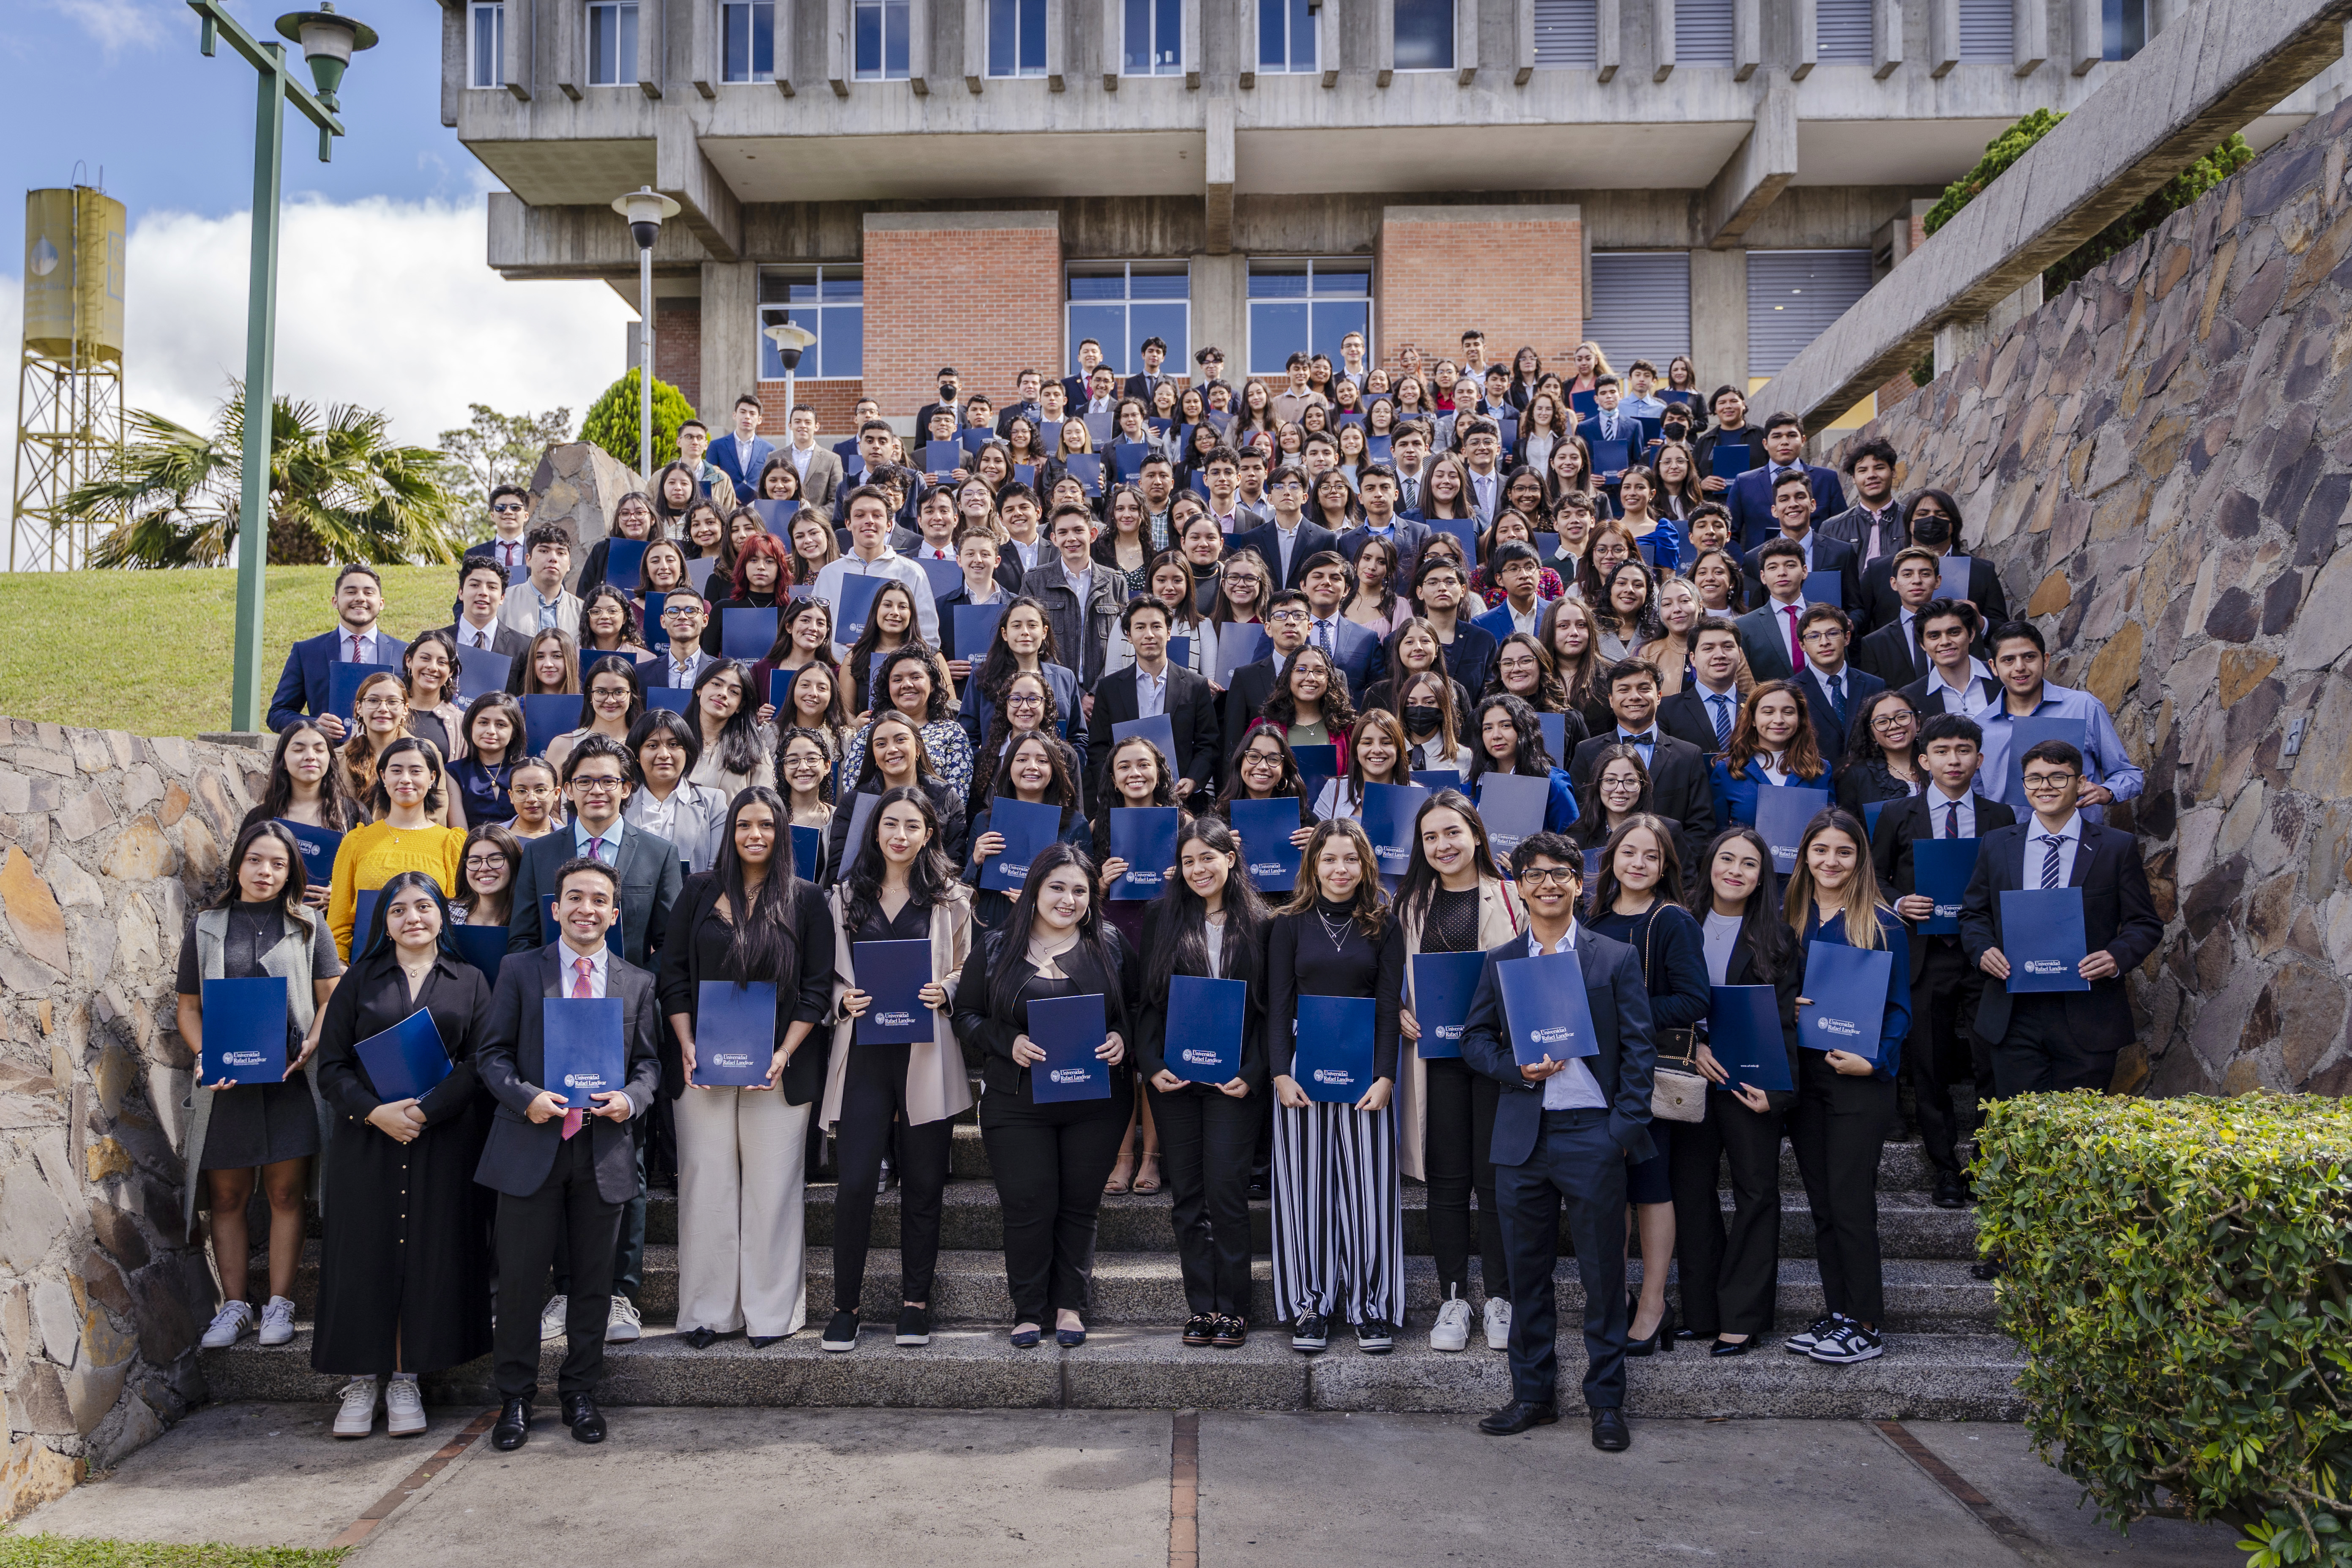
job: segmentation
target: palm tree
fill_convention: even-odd
[[[463,549],[454,525],[459,503],[442,482],[442,458],[432,448],[394,445],[383,414],[350,405],[331,405],[322,421],[313,405],[279,397],[273,405],[268,560],[277,565],[359,561],[378,563],[456,562]],[[232,558],[240,521],[245,410],[242,387],[236,387],[208,435],[150,411],[131,411],[128,440],[101,477],[71,491],[61,508],[68,520],[119,518],[89,557],[93,567],[219,565]]]

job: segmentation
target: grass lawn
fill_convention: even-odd
[[[0,716],[154,735],[189,735],[228,729],[236,573],[230,569],[185,569],[0,574]],[[269,568],[266,592],[262,700],[267,705],[292,641],[332,629],[332,566]],[[404,640],[420,629],[448,624],[457,573],[452,566],[383,568],[387,605],[383,626]]]
[[[0,1536],[0,1568],[331,1568],[345,1558],[348,1549],[251,1548],[215,1543],[171,1544],[44,1535],[24,1536]]]

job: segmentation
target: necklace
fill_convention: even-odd
[[[1336,923],[1318,907],[1314,912],[1327,938],[1334,948],[1335,953],[1343,952],[1343,940],[1349,925],[1351,917],[1343,915]]]

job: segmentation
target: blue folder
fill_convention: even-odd
[[[840,580],[840,602],[833,606],[835,614],[834,640],[845,647],[854,645],[864,633],[875,599],[883,586],[896,579],[883,574],[845,574]]]
[[[1372,783],[1366,784],[1359,820],[1371,845],[1380,874],[1385,878],[1401,878],[1407,872],[1412,858],[1416,816],[1430,792],[1418,784],[1403,785]]]
[[[540,1086],[564,1098],[567,1110],[594,1110],[593,1094],[623,1090],[626,1081],[626,1053],[624,1036],[624,1003],[620,997],[588,998],[542,997],[544,1082]]]
[[[692,689],[664,686],[655,686],[645,689],[646,710],[664,709],[688,716],[693,712],[694,696]]]
[[[555,942],[562,935],[555,911],[555,905],[559,893],[551,892],[541,895],[542,945]],[[616,918],[605,930],[605,944],[609,952],[616,955],[625,955],[625,921]],[[559,833],[569,833],[569,827],[560,826],[554,830]]]
[[[1711,447],[1708,461],[1708,475],[1730,480],[1759,465],[1754,461],[1752,446],[1742,443],[1732,443],[1719,440]]]
[[[1463,1030],[1484,966],[1485,955],[1482,952],[1422,953],[1412,957],[1412,1012],[1419,1032],[1415,1051],[1422,1059],[1460,1058]]]
[[[1914,891],[1935,901],[1935,913],[1916,924],[1916,930],[1922,934],[1958,934],[1960,906],[1977,863],[1979,842],[1979,838],[1922,838],[1913,841]]]
[[[1597,416],[1599,409],[1596,390],[1585,390],[1570,393],[1570,402],[1572,412],[1580,419]]]
[[[966,452],[974,454],[990,440],[995,438],[995,431],[992,425],[967,425],[959,432],[959,438]]]
[[[804,665],[789,668],[772,668],[769,672],[766,697],[767,704],[777,709],[780,714],[789,710],[791,690],[801,671],[814,666]],[[785,727],[780,719],[780,727]]]
[[[743,1088],[764,1087],[776,1046],[777,985],[771,981],[740,984],[727,981],[706,981],[699,983],[694,1025],[696,1065],[691,1082],[698,1086]]]
[[[1972,558],[1965,555],[1948,554],[1940,559],[1937,596],[1957,601],[1968,599],[1972,563]]]
[[[823,858],[824,829],[815,826],[793,826],[791,829],[791,845],[793,874],[802,879],[813,881]]]
[[[1376,1002],[1370,997],[1336,997],[1301,994],[1297,999],[1294,1060],[1291,1076],[1311,1100],[1352,1104],[1369,1091],[1374,1079]]]
[[[1262,623],[1227,623],[1219,629],[1213,679],[1221,687],[1230,687],[1234,671],[1265,657],[1271,642]]]
[[[1588,901],[1596,897],[1598,882],[1606,863],[1607,847],[1603,845],[1581,848],[1582,881]]]
[[[478,925],[467,924],[453,928],[452,936],[460,959],[481,972],[487,981],[494,984],[507,952],[508,928],[503,925]]]
[[[635,594],[641,584],[642,562],[648,544],[648,541],[608,536],[605,577],[605,582],[628,593]]]
[[[1291,843],[1291,835],[1301,826],[1297,797],[1280,796],[1264,802],[1236,797],[1229,802],[1230,823],[1241,842],[1246,868],[1254,885],[1260,892],[1292,891],[1301,866],[1302,850]]]
[[[1244,981],[1175,975],[1170,980],[1162,1057],[1169,1072],[1188,1082],[1224,1084],[1239,1075],[1247,988]]]
[[[687,563],[688,580],[694,588],[707,598],[710,596],[709,584],[717,564],[715,557],[705,556],[689,559]]]
[[[1078,479],[1088,495],[1099,498],[1104,490],[1101,456],[1097,453],[1072,453],[1063,459],[1066,472],[1071,477]]]
[[[1175,807],[1114,807],[1108,812],[1108,857],[1127,860],[1129,869],[1114,883],[1107,898],[1115,901],[1137,901],[1156,898],[1168,882],[1168,868],[1174,864],[1181,812]]]
[[[951,628],[952,639],[948,654],[950,658],[968,660],[976,665],[986,658],[1009,600],[981,605],[961,604],[952,606]]]
[[[203,1018],[202,1083],[253,1085],[280,1082],[287,1072],[289,1024],[288,983],[282,975],[242,979],[206,979],[201,982],[200,1002]]]
[[[1385,466],[1392,464],[1392,438],[1388,436],[1368,434],[1366,442],[1367,449],[1367,459],[1371,465]]]
[[[724,658],[753,662],[765,657],[777,638],[779,612],[773,605],[765,607],[733,607],[721,611],[721,651]]]
[[[1630,438],[1621,438],[1613,441],[1596,439],[1591,443],[1592,467],[1596,474],[1605,480],[1620,476],[1633,461],[1633,444]]]
[[[2006,989],[2012,994],[2090,991],[2092,983],[2081,977],[2078,967],[2087,953],[2083,893],[2079,886],[2051,889],[2005,889],[2000,894],[2000,948],[2011,967]]]
[[[1843,578],[1839,572],[1816,570],[1807,572],[1801,592],[1806,605],[1823,604],[1843,607]]]
[[[349,724],[353,723],[354,703],[360,684],[373,675],[385,672],[398,678],[402,672],[396,667],[389,665],[336,662],[331,666],[330,683],[330,710]]]
[[[1644,565],[1653,567],[1656,565],[1657,541],[1655,534],[1640,536],[1635,542],[1637,553]]]
[[[1585,989],[1580,957],[1573,952],[1504,961],[1496,965],[1496,976],[1516,1059],[1523,1066],[1539,1063],[1548,1057],[1555,1060],[1597,1056],[1598,1045]]]
[[[2008,741],[2001,798],[2023,820],[2032,810],[2023,792],[2021,778],[2024,753],[2045,740],[2062,740],[2084,753],[2087,767],[2087,726],[2084,720],[2049,717],[2028,717],[1995,720],[2008,726]],[[1996,703],[1993,712],[2000,713],[2002,705]]]
[[[1191,668],[1192,660],[1192,638],[1189,636],[1169,637],[1165,647],[1165,658],[1169,664],[1181,668]]]
[[[496,653],[488,649],[460,646],[457,651],[459,697],[467,702],[488,693],[505,689],[512,671],[512,657]]]
[[[842,851],[842,863],[834,868],[834,879],[837,882],[845,880],[850,869],[857,860],[868,831],[868,826],[881,796],[876,793],[860,791],[853,799]]]
[[[1424,520],[1428,527],[1435,531],[1449,534],[1463,546],[1463,559],[1474,569],[1479,559],[1478,526],[1475,520],[1460,518],[1429,518]]]
[[[544,756],[551,742],[578,727],[583,700],[579,695],[535,694],[520,698],[525,719],[527,755]]]
[[[934,601],[963,586],[963,571],[960,562],[952,559],[941,560],[934,556],[924,555],[918,558],[918,563],[925,573]]]
[[[802,504],[798,498],[782,500],[754,500],[750,504],[769,533],[789,542],[791,526]]]
[[[597,666],[608,659],[618,659],[625,668],[636,677],[638,686],[642,690],[644,679],[634,651],[625,649],[604,650],[583,647],[575,651],[583,694],[588,689],[592,676]]]
[[[1769,985],[1712,986],[1707,1027],[1709,1050],[1729,1076],[1730,1083],[1765,1090],[1793,1091],[1774,986]]]
[[[662,624],[662,617],[668,595],[662,593],[648,593],[644,595],[642,616],[642,631],[647,649],[659,654],[667,654],[671,640]]]
[[[527,581],[530,575],[530,569],[527,560],[517,562],[509,568],[509,587],[519,585]]]
[[[1412,771],[1410,776],[1413,784],[1423,786],[1433,794],[1448,789],[1461,791],[1464,787],[1463,776],[1458,770],[1450,769]]]
[[[1798,846],[1810,822],[1832,802],[1828,789],[1791,785],[1758,784],[1754,827],[1771,849],[1776,874],[1785,877],[1795,868]]]
[[[1885,807],[1894,802],[1885,800],[1864,802],[1862,814],[1865,829],[1865,836],[1874,839],[1875,831]]]
[[[1120,441],[1113,444],[1110,454],[1117,477],[1123,481],[1133,481],[1139,478],[1140,468],[1151,454],[1152,448],[1148,443]]]
[[[325,887],[331,884],[333,865],[343,834],[278,817],[278,821],[294,837],[309,886]]]
[[[1096,1054],[1107,1038],[1105,999],[1099,993],[1031,1001],[1027,1005],[1028,1037],[1046,1056],[1029,1070],[1033,1103],[1043,1104],[1109,1099],[1111,1091],[1109,1064]]]
[[[950,439],[944,441],[934,440],[925,444],[922,449],[923,470],[926,477],[935,479],[950,479],[957,469],[963,467],[967,454],[960,439]]]
[[[1089,432],[1090,445],[1095,448],[1095,453],[1086,455],[1094,457],[1111,443],[1116,428],[1116,415],[1109,412],[1098,413],[1087,412],[1077,415]]]
[[[1543,831],[1550,788],[1549,778],[1487,773],[1478,782],[1477,807],[1496,858],[1506,862],[1523,838]]]
[[[1554,766],[1565,767],[1569,760],[1566,751],[1565,728],[1565,715],[1558,712],[1539,712],[1536,715],[1547,752]]]
[[[355,890],[352,948],[352,956],[357,956],[366,951],[375,909],[381,896],[381,889]]]
[[[1035,489],[1038,464],[1016,464],[1012,467],[1011,475],[1013,480],[1031,489]]]
[[[445,1044],[428,1010],[420,1007],[393,1027],[357,1042],[353,1048],[379,1098],[387,1102],[419,1099],[448,1077],[452,1069]]]
[[[1811,1005],[1799,1009],[1800,1043],[1808,1048],[1823,1051],[1840,1050],[1877,1061],[1886,1009],[1892,955],[1886,949],[1864,950],[1817,939],[1809,945],[1803,994]]]
[[[1336,416],[1333,426],[1335,430],[1340,426],[1352,425],[1361,426],[1367,425],[1367,416],[1363,412],[1354,410],[1339,413]]]
[[[933,980],[931,944],[928,939],[860,942],[853,944],[852,953],[856,987],[872,997],[871,1005],[855,1022],[855,1040],[861,1044],[897,1044],[927,1041],[935,1037],[935,1014],[920,1001],[920,990]]]
[[[989,829],[1004,837],[1003,850],[982,862],[978,884],[981,889],[1017,893],[1026,882],[1033,861],[1060,837],[1063,812],[1059,805],[1022,802],[1015,798],[1001,796],[988,802]]]
[[[1336,744],[1296,746],[1293,751],[1298,769],[1306,784],[1304,795],[1310,802],[1317,797],[1322,782],[1340,776],[1342,773]]]

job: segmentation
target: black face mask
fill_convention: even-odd
[[[1665,440],[1686,441],[1688,437],[1688,425],[1681,422],[1663,422],[1661,427],[1661,438]]]
[[[1915,517],[1911,526],[1911,533],[1915,542],[1924,546],[1934,547],[1945,545],[1951,538],[1951,525],[1948,520],[1939,515],[1920,514]]]
[[[1402,716],[1409,733],[1415,734],[1433,733],[1441,728],[1442,710],[1434,705],[1409,705],[1402,710]]]

